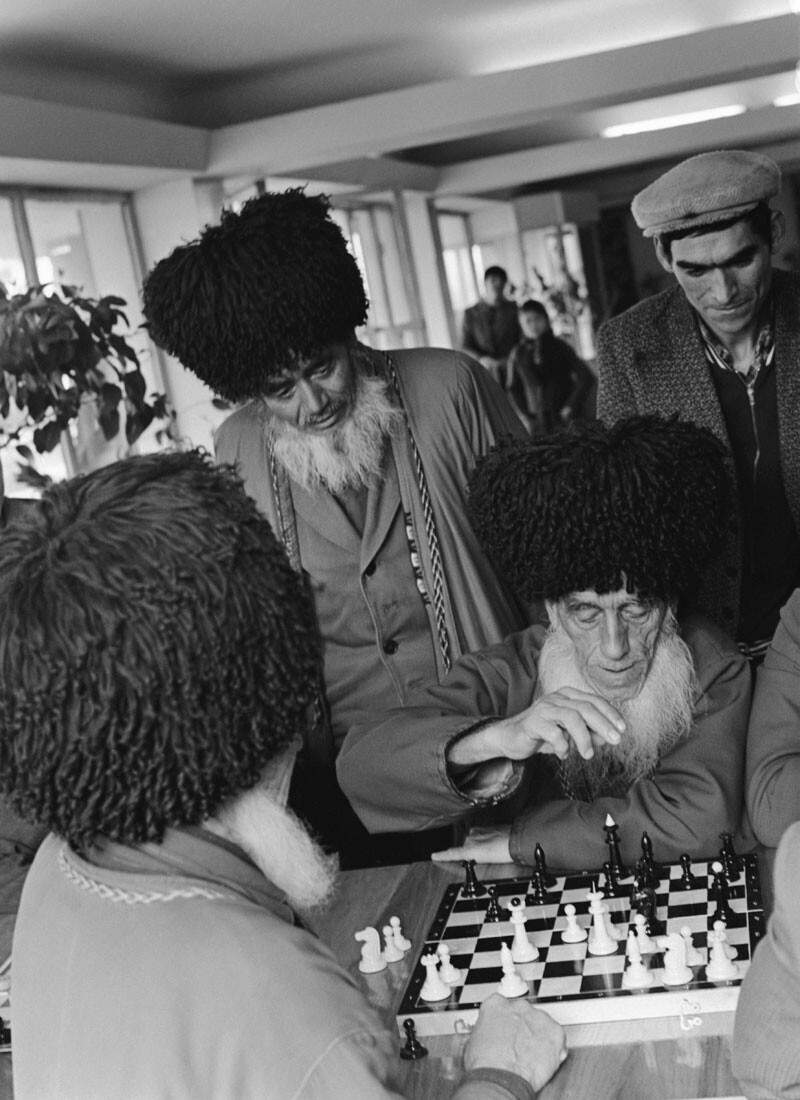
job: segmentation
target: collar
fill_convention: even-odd
[[[760,311],[753,359],[746,373],[735,372],[732,355],[718,339],[699,313],[693,311],[706,357],[709,363],[729,372],[738,373],[748,387],[753,387],[762,368],[771,362],[775,348],[774,297],[771,290]]]

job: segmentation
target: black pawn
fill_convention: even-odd
[[[733,835],[729,832],[724,832],[719,835],[723,845],[719,853],[725,874],[729,882],[736,882],[740,876],[741,870],[741,862],[733,847]]]
[[[543,871],[537,867],[534,871],[530,884],[529,897],[530,901],[535,904],[545,904],[549,899],[547,888]]]
[[[622,861],[619,848],[618,826],[609,817],[609,822],[603,826],[605,834],[605,841],[609,849],[609,861],[613,869],[616,878],[619,880],[630,877],[630,872]]]
[[[551,887],[556,885],[556,877],[550,873],[547,867],[545,854],[540,844],[536,843],[534,854],[535,867],[542,872],[543,880],[546,887]]]
[[[679,862],[682,868],[682,875],[679,884],[679,888],[685,890],[694,890],[697,886],[697,880],[693,874],[691,868],[691,857],[685,853],[680,856]]]
[[[487,888],[478,880],[475,871],[475,860],[466,860],[461,862],[465,869],[465,882],[462,891],[462,895],[469,898],[481,896],[487,892]]]
[[[618,882],[612,866],[610,862],[606,861],[603,865],[603,870],[605,877],[605,883],[603,887],[603,892],[606,897],[617,897],[622,896],[624,892]]]
[[[499,922],[503,919],[500,907],[497,898],[497,892],[495,887],[492,886],[488,887],[489,902],[485,916],[485,921],[489,923],[495,923]]]
[[[416,1035],[416,1029],[413,1019],[409,1018],[403,1022],[403,1027],[406,1033],[406,1042],[400,1051],[400,1057],[405,1060],[417,1060],[425,1057],[428,1053],[428,1049],[420,1043]]]

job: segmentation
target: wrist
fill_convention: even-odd
[[[525,1078],[511,1071],[485,1066],[480,1066],[470,1069],[464,1076],[459,1084],[464,1085],[474,1082],[493,1083],[505,1089],[514,1100],[535,1100],[536,1092]]]

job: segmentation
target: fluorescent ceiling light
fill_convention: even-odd
[[[773,106],[778,107],[800,105],[800,93],[793,93],[781,96],[773,100]]]
[[[746,109],[744,105],[730,105],[723,107],[691,112],[641,121],[610,126],[601,131],[601,136],[610,138],[623,136],[693,124],[738,115],[744,113]]]

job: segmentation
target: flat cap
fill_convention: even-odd
[[[631,206],[635,221],[646,237],[713,224],[745,213],[778,193],[781,185],[781,169],[771,158],[758,153],[740,150],[719,150],[696,155],[678,164],[636,195]]]

